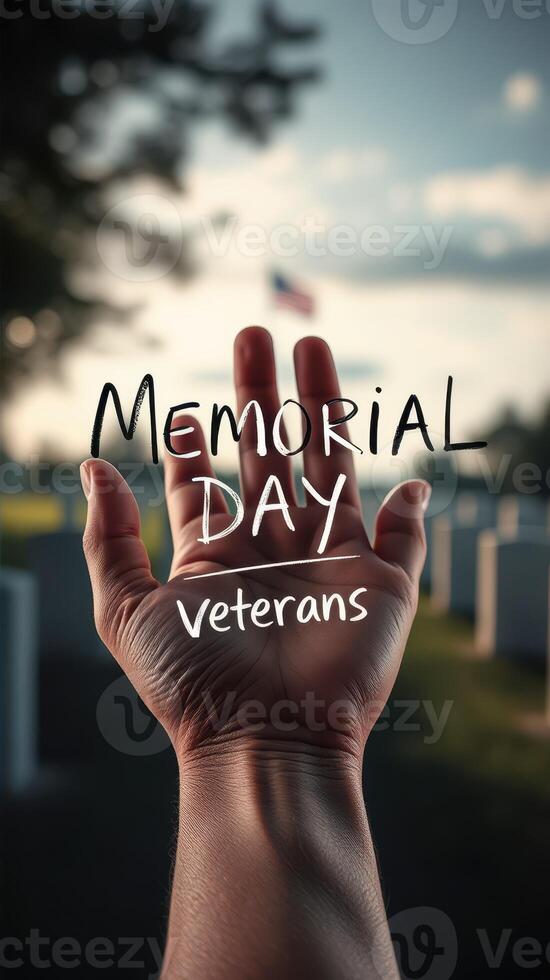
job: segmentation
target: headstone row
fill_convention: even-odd
[[[31,575],[22,571],[3,568],[0,572],[0,619],[2,623],[2,649],[0,657],[0,793],[15,792],[23,789],[31,782],[35,772],[38,698],[37,598],[35,582]]]
[[[548,583],[550,564],[550,541],[548,510],[539,498],[527,495],[497,497],[461,494],[447,512],[431,519],[429,558],[432,602],[441,611],[462,614],[474,619],[476,648],[485,655],[526,658],[546,658],[548,643]]]
[[[524,495],[500,500],[497,508],[494,496],[462,493],[443,513],[444,498],[436,491],[432,498],[426,524],[429,551],[427,579],[431,581],[433,602],[442,610],[475,616],[476,647],[486,656],[543,658],[548,646],[548,589],[550,558],[550,544],[545,509],[539,500]],[[0,570],[0,610],[4,626],[2,637],[4,652],[0,662],[0,792],[22,789],[31,780],[36,767],[36,735],[38,672],[38,657],[107,658],[107,654],[94,629],[90,584],[82,550],[81,531],[69,529],[52,534],[34,536],[29,541],[29,572]],[[372,525],[379,502],[373,495],[362,500],[368,521]]]
[[[78,530],[66,530],[58,532],[33,536],[28,541],[28,571],[0,568],[0,617],[2,624],[2,654],[0,658],[0,794],[20,791],[31,783],[37,771],[37,731],[39,676],[39,658],[69,658],[74,662],[81,658],[106,660],[108,655],[95,630],[90,584],[82,548],[82,532]]]
[[[548,588],[550,561],[550,538],[535,528],[521,528],[515,535],[498,531],[486,531],[480,537],[478,549],[478,577],[475,636],[477,649],[486,655],[525,659],[545,659],[548,639]]]

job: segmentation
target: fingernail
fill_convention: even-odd
[[[420,505],[423,514],[428,508],[432,490],[431,485],[426,482],[421,480],[409,482],[404,493],[405,498],[408,498],[410,503],[416,506]]]
[[[92,487],[92,476],[88,466],[87,462],[83,462],[80,467],[80,474],[83,491],[85,496],[87,500],[89,499]]]

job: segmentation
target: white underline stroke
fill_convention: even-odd
[[[295,560],[246,566],[231,569],[227,569],[190,576],[185,577],[183,580],[188,581],[205,578],[265,569],[318,563],[342,560],[358,559],[362,555],[339,555],[316,558]]]

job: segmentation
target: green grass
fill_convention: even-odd
[[[512,789],[527,789],[550,799],[550,781],[548,777],[550,758],[550,725],[547,738],[522,732],[522,721],[527,715],[544,721],[546,685],[544,673],[526,665],[494,659],[481,659],[475,654],[472,625],[457,618],[440,615],[432,610],[428,599],[422,599],[409,643],[398,688],[416,689],[422,698],[433,700],[438,713],[445,699],[453,700],[453,706],[442,737],[438,742],[428,747],[434,761],[462,769],[467,773],[472,770],[487,779],[505,783]],[[403,747],[419,761],[426,747],[420,740],[410,740]]]
[[[521,728],[521,719],[528,715],[544,719],[545,677],[520,664],[476,658],[472,628],[467,622],[435,613],[423,598],[411,636],[402,670],[390,700],[431,700],[438,715],[446,699],[454,702],[441,738],[432,745],[427,741],[433,729],[424,710],[413,717],[421,722],[422,731],[404,732],[393,727],[369,738],[364,769],[365,796],[379,857],[383,889],[390,915],[402,910],[428,906],[442,910],[451,918],[458,940],[457,980],[495,977],[481,949],[477,929],[487,929],[495,946],[503,929],[512,928],[514,940],[533,935],[545,948],[550,938],[547,913],[550,870],[550,737],[527,735]],[[499,980],[517,979],[520,973],[508,950],[498,973]],[[548,976],[549,966],[545,960],[530,976]]]

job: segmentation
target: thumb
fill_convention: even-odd
[[[148,554],[140,537],[140,514],[135,498],[128,485],[116,468],[104,460],[89,459],[80,466],[83,490],[88,501],[87,521],[83,540],[84,550],[92,586],[96,627],[103,641],[111,647],[115,641],[119,629],[143,597],[159,585],[152,576]]]
[[[380,558],[388,562],[399,565],[417,586],[426,556],[426,541],[424,527],[424,516],[428,506],[431,494],[431,486],[423,480],[411,480],[398,485],[387,495],[377,514],[374,549]]]

